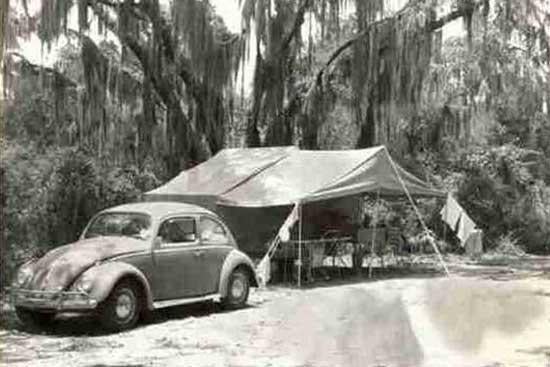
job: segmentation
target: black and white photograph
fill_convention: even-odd
[[[28,367],[550,367],[550,0],[0,0],[0,366]]]

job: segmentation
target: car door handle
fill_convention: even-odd
[[[204,255],[204,251],[200,250],[197,250],[193,252],[194,254],[194,256],[198,257],[202,257]]]

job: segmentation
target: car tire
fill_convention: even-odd
[[[100,305],[98,309],[99,320],[104,328],[109,331],[122,331],[134,327],[138,320],[141,312],[141,293],[139,288],[134,281],[126,279],[117,283],[109,295]]]
[[[236,269],[230,274],[228,281],[226,293],[225,297],[221,299],[222,306],[227,309],[236,309],[241,308],[245,306],[249,295],[250,284],[248,274],[244,270],[240,269]]]
[[[18,318],[24,325],[33,329],[45,329],[51,326],[55,317],[55,313],[50,313],[35,311],[25,308],[20,307],[16,307],[15,311]]]

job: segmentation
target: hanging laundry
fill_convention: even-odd
[[[446,203],[440,212],[442,218],[455,232],[460,241],[462,247],[464,247],[469,237],[476,229],[476,225],[466,212],[450,194],[447,197]]]
[[[289,215],[286,219],[282,226],[280,228],[278,234],[282,242],[286,242],[289,241],[290,237],[290,230],[294,224],[298,219],[299,213],[298,214],[299,206],[297,202]]]
[[[269,254],[266,254],[262,260],[260,262],[256,268],[256,272],[257,278],[259,282],[259,287],[264,288],[269,281],[270,280],[271,270],[270,258]]]
[[[462,213],[465,212],[455,199],[449,194],[447,197],[446,203],[440,212],[442,218],[454,231]]]
[[[457,234],[457,236],[460,240],[463,247],[471,233],[476,229],[476,225],[475,224],[468,215],[464,212],[461,213]]]
[[[271,257],[275,252],[276,248],[280,242],[285,242],[289,241],[290,237],[290,230],[295,223],[299,217],[299,205],[297,202],[279,230],[277,236],[270,245],[266,254],[259,263],[256,268],[256,272],[259,282],[260,287],[264,287],[269,282],[271,273]]]

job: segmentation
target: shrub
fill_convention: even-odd
[[[25,146],[12,142],[3,144],[0,171],[2,178],[1,192],[3,225],[2,232],[4,246],[2,255],[3,265],[2,288],[9,282],[16,267],[29,258],[45,252],[56,246],[76,240],[86,223],[96,212],[107,207],[137,200],[142,192],[153,188],[160,183],[153,173],[146,169],[140,171],[134,166],[119,168],[102,162],[85,151],[72,148],[61,148],[41,151],[31,144]]]
[[[538,177],[535,170],[529,168],[534,166],[525,160],[532,155],[531,151],[512,145],[506,145],[490,149],[476,149],[465,152],[455,161],[453,171],[464,171],[463,179],[457,184],[457,194],[458,198],[472,218],[485,231],[486,247],[493,248],[497,245],[502,234],[512,232],[516,234],[518,243],[528,252],[535,253],[550,253],[550,189],[543,180]]]

